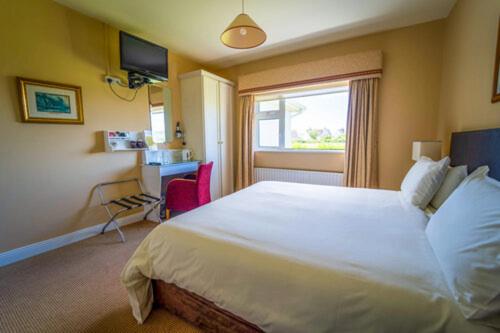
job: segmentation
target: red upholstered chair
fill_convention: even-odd
[[[166,216],[169,220],[171,210],[180,211],[188,211],[208,203],[211,202],[210,189],[210,179],[213,162],[208,162],[210,163],[200,165],[197,172],[196,179],[183,179],[177,178],[170,181],[167,186],[166,195]]]

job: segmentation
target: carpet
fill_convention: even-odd
[[[165,310],[155,309],[144,325],[138,325],[132,315],[128,302],[126,291],[120,282],[120,273],[126,262],[143,238],[158,224],[144,221],[127,226],[122,229],[127,239],[126,243],[121,243],[115,230],[110,232],[0,268],[0,332],[124,332],[184,332],[188,333],[201,331]]]

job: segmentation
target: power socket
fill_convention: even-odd
[[[121,85],[122,83],[121,79],[120,78],[108,75],[107,75],[105,76],[104,77],[104,81],[109,84],[113,84],[113,83]]]

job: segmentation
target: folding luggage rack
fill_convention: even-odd
[[[110,218],[103,228],[100,234],[103,234],[108,226],[112,223],[118,232],[122,242],[125,242],[125,238],[117,223],[116,218],[125,212],[136,208],[149,206],[150,208],[144,215],[143,220],[147,219],[148,215],[162,203],[162,199],[145,193],[142,185],[138,178],[131,179],[123,180],[120,181],[108,182],[97,184],[96,188],[100,198],[101,204],[106,210]],[[106,201],[103,189],[104,186],[135,182],[141,193],[127,196],[117,199]],[[119,207],[119,210],[113,213],[111,206]],[[160,217],[158,222],[161,222]]]

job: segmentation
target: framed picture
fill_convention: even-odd
[[[70,85],[18,77],[17,80],[20,105],[21,118],[23,122],[44,123],[73,124],[84,124],[81,90],[81,87]]]
[[[499,102],[500,100],[500,20],[499,22],[499,26],[497,36],[497,46],[495,64],[494,81],[493,86],[493,90],[492,103]]]

